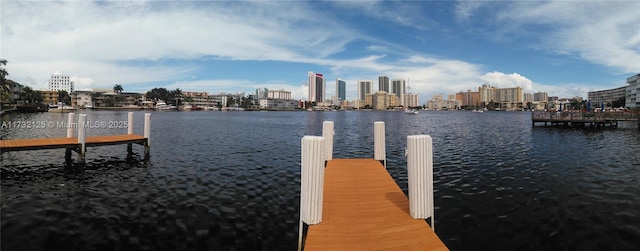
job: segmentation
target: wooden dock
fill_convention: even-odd
[[[128,154],[126,159],[131,159],[133,155],[132,144],[144,145],[144,159],[149,160],[150,144],[150,113],[145,114],[144,132],[144,136],[133,134],[133,113],[130,112],[128,118],[128,133],[124,134],[101,136],[91,136],[87,137],[85,127],[87,125],[85,113],[80,115],[77,125],[77,137],[72,137],[74,127],[70,126],[75,122],[73,113],[69,114],[67,133],[67,137],[18,139],[0,140],[0,154],[12,151],[19,151],[66,148],[65,160],[68,166],[71,164],[71,155],[72,151],[78,152],[78,164],[84,166],[86,148],[100,146],[126,144]]]
[[[583,126],[587,125],[597,127],[616,127],[620,121],[639,121],[639,112],[556,112],[534,111],[531,116],[532,122],[532,126],[534,126],[538,123],[544,123],[544,127],[548,124],[555,126],[559,125],[575,127],[576,126]]]
[[[304,244],[304,250],[310,251],[315,250],[449,250],[425,220],[411,218],[409,200],[387,171],[380,161],[372,159],[334,159],[328,161],[324,173],[324,187],[323,218],[321,224],[309,225]]]
[[[63,148],[78,149],[81,145],[76,137],[70,138],[48,138],[26,139],[0,140],[0,152],[21,151],[31,150],[50,149]],[[127,134],[117,135],[99,136],[87,137],[85,144],[88,147],[108,145],[125,144],[135,143],[142,145],[146,144],[147,139],[143,135]]]

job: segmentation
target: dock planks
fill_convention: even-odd
[[[49,138],[27,139],[0,140],[0,152],[31,150],[45,149],[62,148],[76,148],[79,146],[77,137],[73,137],[71,138]],[[86,138],[85,146],[93,146],[134,143],[143,144],[146,140],[143,136],[132,134],[124,134],[122,135],[94,136]]]
[[[316,250],[449,250],[424,220],[412,218],[409,213],[409,202],[407,197],[379,161],[371,159],[333,159],[328,162],[325,170],[323,212],[323,218],[320,224],[309,226],[303,250],[309,251]]]

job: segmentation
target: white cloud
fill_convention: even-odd
[[[593,64],[606,66],[620,73],[635,73],[640,72],[640,35],[639,30],[640,16],[637,11],[640,7],[640,2],[636,1],[549,1],[545,2],[529,1],[515,1],[497,4],[492,2],[477,1],[471,2],[458,2],[456,14],[459,20],[467,20],[474,17],[485,18],[481,11],[489,10],[492,17],[488,31],[498,37],[520,41],[525,41],[534,48],[555,54],[569,55],[589,62]]]
[[[495,86],[499,88],[522,87],[524,92],[529,92],[533,91],[533,82],[525,77],[517,73],[507,74],[501,72],[497,72],[489,72],[481,76],[482,80]]]

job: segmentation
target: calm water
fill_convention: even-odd
[[[400,112],[152,112],[151,159],[149,163],[126,161],[126,147],[122,145],[87,149],[87,172],[77,175],[64,169],[64,149],[6,153],[2,155],[1,226],[1,250],[295,250],[297,245],[300,174],[300,139],[305,135],[322,135],[322,121],[335,121],[334,158],[373,158],[373,121],[386,121],[388,170],[406,193],[406,163],[404,152],[407,135],[428,134],[433,136],[437,233],[452,250],[636,250],[640,245],[640,131],[626,129],[587,130],[531,127],[530,114],[522,112],[422,112],[417,115],[407,115]],[[33,137],[61,137],[66,135],[65,129],[5,129],[0,134],[2,139]],[[66,121],[66,114],[42,113],[5,116],[2,121]],[[128,112],[88,111],[88,121],[126,121]],[[95,129],[87,132],[92,135],[126,133],[126,129]],[[134,132],[142,134],[143,112],[135,112]],[[139,160],[143,156],[142,146],[133,146]]]

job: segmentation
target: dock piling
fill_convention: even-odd
[[[323,137],[315,136],[304,136],[301,141],[301,179],[300,212],[298,250],[302,250],[303,234],[303,222],[307,224],[319,224],[322,220],[324,181],[324,174],[326,153],[325,152],[326,148],[325,144],[327,140]]]
[[[386,161],[385,138],[385,123],[381,121],[378,121],[374,122],[374,159],[382,162],[383,165],[386,169]]]
[[[323,131],[322,135],[325,139],[325,145],[326,149],[325,151],[326,155],[326,159],[325,160],[327,161],[332,159],[333,143],[333,139],[335,134],[334,127],[334,123],[331,121],[324,121],[323,124]]]
[[[81,114],[79,115],[78,128],[78,142],[79,146],[78,153],[78,160],[79,164],[83,165],[85,160],[86,144],[86,132],[85,128],[86,120],[86,114]]]
[[[74,118],[75,113],[69,113],[68,116],[67,129],[67,133],[66,137],[68,138],[72,138],[74,129],[72,125],[73,125],[75,119]],[[70,148],[66,148],[65,151],[65,162],[67,166],[70,166],[72,163],[72,149]]]
[[[72,138],[73,136],[73,129],[74,129],[72,125],[73,125],[74,121],[74,113],[69,113],[68,115],[67,132],[67,138]]]
[[[433,165],[432,138],[428,135],[411,135],[407,137],[407,157],[408,179],[408,191],[411,217],[415,219],[424,219],[431,218],[431,228],[435,231],[434,207],[433,188]]]
[[[150,157],[150,142],[151,122],[151,118],[150,120],[151,114],[146,112],[145,117],[144,127],[144,131],[143,135],[146,140],[144,146],[144,154],[145,156],[143,160],[148,161]]]
[[[133,114],[135,113],[131,112],[128,112],[128,122],[127,126],[128,130],[128,134],[131,135],[133,134]]]

